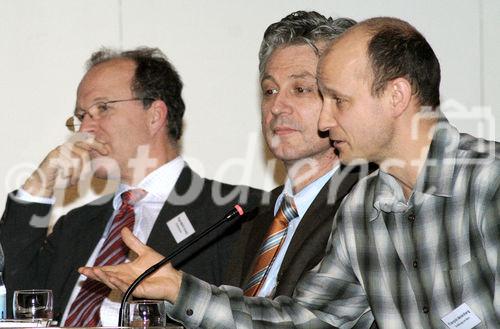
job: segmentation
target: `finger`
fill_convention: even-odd
[[[126,268],[129,263],[122,263],[124,264],[117,265],[113,265],[103,266],[99,267],[101,271],[102,271],[108,274],[123,273],[127,273],[130,271]]]
[[[78,141],[80,142],[70,143],[68,146],[69,151],[70,149],[71,155],[71,156],[76,157],[82,159],[82,162],[89,161],[90,161],[90,157],[89,153],[92,149],[92,147],[86,143],[84,142]]]
[[[90,154],[85,150],[81,149],[77,151],[75,149],[72,154],[72,169],[70,179],[72,185],[76,185],[81,178],[84,177],[84,174],[89,172],[90,158]]]
[[[95,151],[102,155],[108,155],[109,153],[108,146],[104,142],[99,140],[93,135],[89,133],[81,132],[80,133],[73,135],[71,139],[70,138],[70,143],[72,143],[80,148],[84,149],[89,152],[90,151]]]
[[[68,154],[61,154],[59,158],[54,161],[57,166],[58,170],[58,175],[59,179],[57,185],[63,187],[70,185],[74,185],[80,179],[81,163],[80,159],[73,157],[66,155]]]
[[[103,283],[112,289],[118,289],[116,286],[109,281],[109,276],[103,271],[98,267],[80,267],[78,270],[79,273],[84,275],[88,278],[94,280],[99,281]]]
[[[90,267],[80,267],[78,270],[79,273],[89,278],[96,280],[97,278],[92,270],[92,268]]]
[[[74,156],[74,154],[78,154],[79,152],[79,150],[84,151],[86,151],[82,148],[77,146],[76,143],[71,142],[67,142],[67,143],[61,145],[59,149],[59,157],[63,157],[70,158]]]
[[[97,151],[99,154],[104,155],[108,155],[109,153],[108,147],[106,143],[99,141],[95,139],[90,139],[92,140],[86,140],[85,142],[91,149],[92,150]]]
[[[91,150],[93,148],[87,142],[83,141],[76,141],[75,143],[74,141],[74,146],[81,149],[86,150],[87,152]]]
[[[121,231],[122,239],[127,246],[139,256],[143,254],[150,248],[145,245],[136,237],[133,234],[127,227],[124,227]]]
[[[123,292],[124,292],[129,288],[130,284],[128,284],[116,276],[110,275],[109,278],[109,282],[115,287]],[[136,296],[135,292],[133,295]],[[137,296],[140,297],[142,296]]]
[[[73,143],[66,143],[62,149],[63,151],[61,157],[65,158],[68,163],[69,164],[65,164],[70,168],[66,174],[69,179],[70,179],[71,185],[76,185],[80,179],[90,172],[90,160],[91,162],[89,151],[91,148],[83,142],[77,142]]]
[[[56,170],[55,174],[57,175],[54,177],[55,185],[59,187],[65,187],[69,185],[69,180],[72,174],[71,164],[71,160],[67,158],[66,158],[61,155],[60,157],[51,160],[51,166],[53,166]]]
[[[110,280],[111,276],[111,275],[103,271],[98,267],[94,268],[93,267],[93,272],[96,278],[96,280],[100,281],[112,289],[120,289]]]

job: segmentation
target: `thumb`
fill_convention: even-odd
[[[124,242],[130,249],[138,255],[140,255],[144,253],[144,252],[149,248],[145,245],[135,236],[133,234],[127,227],[124,227],[121,231],[121,235]]]

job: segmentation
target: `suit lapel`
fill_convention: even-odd
[[[203,191],[205,180],[192,171],[187,165],[182,171],[172,191],[160,212],[148,239],[147,244],[165,256],[171,252],[178,244],[167,226],[167,222],[178,215],[184,212],[190,221],[195,231],[198,232],[205,228],[204,222],[200,221],[192,220],[190,209],[196,209],[199,198]],[[174,258],[173,263],[175,265],[178,258]],[[183,253],[183,258],[187,257],[187,253]]]
[[[333,222],[333,218],[342,200],[349,192],[359,178],[359,173],[355,173],[351,172],[352,168],[340,168],[325,185],[320,191],[304,215],[300,224],[294,234],[286,253],[280,269],[280,273],[286,272],[297,255],[302,248],[307,248],[307,241],[314,238],[315,232],[319,229],[325,229],[322,224],[326,222]],[[330,225],[328,229],[332,228]]]
[[[293,261],[296,255],[314,232],[321,226],[320,224],[331,219],[333,215],[333,211],[325,211],[325,207],[329,207],[327,203],[329,186],[331,180],[329,180],[325,186],[321,190],[313,202],[304,215],[294,234],[281,265],[280,272],[285,272]]]

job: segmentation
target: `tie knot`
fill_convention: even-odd
[[[143,198],[144,198],[147,193],[145,190],[141,189],[133,189],[122,193],[121,195],[122,201],[125,204],[134,205],[138,202]]]
[[[289,196],[290,195],[285,194],[282,201],[281,208],[282,211],[284,215],[288,222],[289,222],[295,218],[298,217],[298,213],[293,197]]]

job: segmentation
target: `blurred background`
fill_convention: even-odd
[[[201,0],[185,1],[163,0],[0,0],[0,133],[1,138],[0,185],[0,212],[4,210],[4,200],[9,192],[19,187],[49,151],[71,137],[64,125],[66,118],[72,114],[77,86],[84,72],[84,64],[92,52],[103,46],[130,48],[145,45],[161,48],[178,70],[185,84],[183,96],[187,106],[184,122],[183,155],[193,168],[205,176],[236,184],[246,184],[268,190],[282,182],[282,168],[268,154],[260,133],[260,100],[257,53],[263,33],[268,25],[297,10],[315,10],[327,16],[348,16],[357,20],[375,16],[394,16],[408,21],[424,34],[439,58],[442,70],[441,90],[443,109],[450,119],[460,130],[489,139],[497,140],[500,135],[500,37],[500,0],[457,1],[453,0],[383,0],[375,1],[353,0],[253,0]],[[112,186],[85,189],[84,196],[75,202],[74,197],[61,191],[54,217],[103,193],[113,190]]]

